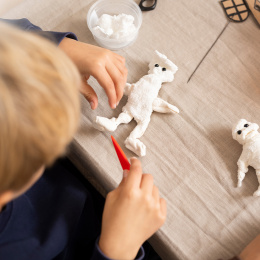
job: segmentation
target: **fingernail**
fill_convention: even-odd
[[[94,102],[92,101],[91,100],[90,104],[92,111],[94,108]]]
[[[113,104],[112,108],[115,109],[117,105],[115,104]]]
[[[128,170],[124,170],[123,173],[123,177],[126,178],[129,172]]]
[[[117,107],[119,103],[119,100],[116,105]]]

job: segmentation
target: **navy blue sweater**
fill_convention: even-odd
[[[95,260],[110,260],[101,251],[98,246],[99,229],[92,200],[91,195],[83,184],[60,164],[56,163],[52,168],[46,170],[43,175],[32,188],[18,198],[6,205],[0,214],[0,259],[7,260],[77,260],[82,259],[86,260],[90,259]],[[41,35],[51,40],[57,44],[61,42],[64,37],[68,37],[77,40],[76,34],[68,32],[44,32],[38,27],[30,23],[27,19],[11,20],[1,20],[14,25],[24,30],[29,30]],[[136,259],[140,260],[144,258],[144,251],[141,247]]]

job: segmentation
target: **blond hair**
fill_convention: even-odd
[[[80,82],[80,77],[76,68],[69,58],[56,46],[47,40],[28,32],[24,32],[7,25],[0,24],[1,37],[0,40],[0,195],[3,191],[10,190],[17,191],[25,185],[39,168],[43,165],[49,165],[59,156],[64,152],[66,147],[71,140],[78,126],[79,112],[80,108],[78,91]]]

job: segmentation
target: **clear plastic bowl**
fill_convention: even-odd
[[[87,16],[87,23],[88,27],[92,34],[96,42],[102,47],[112,50],[118,50],[127,46],[133,43],[136,39],[138,35],[139,29],[142,23],[142,13],[138,5],[132,0],[99,0],[93,4],[89,10]],[[123,14],[121,13],[134,16],[134,24],[136,28],[135,32],[128,36],[117,39],[112,39],[98,35],[95,30],[93,30],[102,14],[114,15]]]

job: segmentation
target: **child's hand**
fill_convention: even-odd
[[[245,248],[239,256],[241,260],[259,260],[260,258],[260,235],[258,235],[254,240],[250,242],[248,246]]]
[[[86,82],[90,76],[90,75],[94,77],[104,89],[108,97],[109,103],[111,108],[115,108],[122,97],[124,88],[127,78],[127,70],[125,66],[125,61],[123,57],[111,51],[96,46],[73,40],[68,38],[64,38],[59,46],[74,62],[78,68],[82,76],[83,82],[80,91],[90,103],[92,109],[96,108],[98,104],[98,99],[96,94],[92,87]]]
[[[137,254],[140,247],[150,236],[162,226],[166,218],[166,201],[159,196],[159,190],[153,183],[153,177],[149,174],[143,174],[140,161],[135,158],[131,158],[131,168],[118,187],[107,195],[104,211],[103,213],[102,228],[99,244],[100,248],[109,258],[116,259],[134,259]]]

